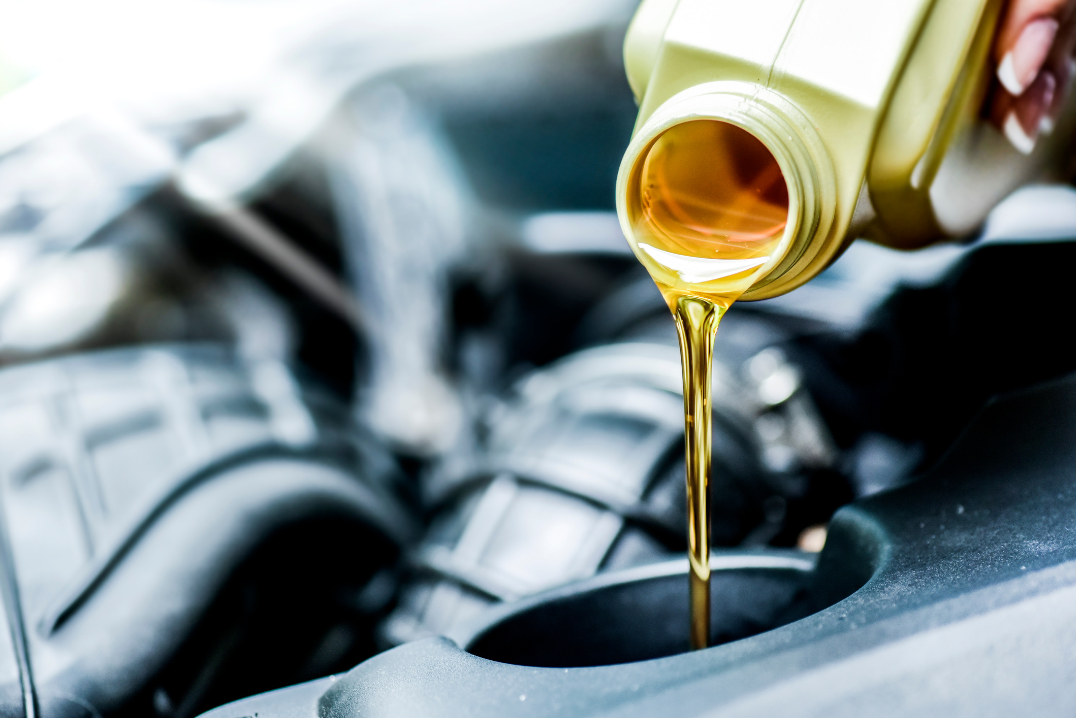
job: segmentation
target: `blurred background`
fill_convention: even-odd
[[[137,386],[162,407],[172,407],[179,375],[197,398],[197,424],[225,415],[242,437],[185,454],[185,473],[163,466],[161,444],[131,442],[102,460],[91,438],[62,451],[86,545],[13,613],[8,621],[54,627],[29,641],[43,686],[53,678],[104,714],[191,715],[226,700],[349,667],[386,646],[452,630],[493,605],[604,571],[678,556],[684,545],[682,415],[675,336],[668,310],[622,238],[614,210],[613,184],[637,111],[622,70],[621,45],[634,0],[340,2],[320,0],[137,1],[5,0],[0,3],[0,362],[5,368],[0,407],[59,406],[41,429],[16,417],[1,457],[16,584],[55,548],[15,515],[55,516],[57,498],[19,499],[34,472],[21,447],[97,427],[84,413],[75,430],[59,419],[85,382],[108,375],[106,405],[122,414],[121,389]],[[858,242],[816,281],[786,297],[734,307],[719,334],[715,380],[714,534],[717,545],[820,551],[831,512],[852,500],[905,482],[939,457],[994,388],[953,353],[975,351],[941,322],[913,331],[902,321],[916,301],[938,310],[968,298],[958,281],[984,246],[1065,238],[1076,225],[1076,195],[1063,187],[1027,189],[997,210],[980,241],[905,254]],[[173,546],[193,565],[222,567],[174,608],[149,599],[112,630],[169,624],[155,633],[145,668],[135,672],[127,644],[109,643],[92,622],[55,657],[49,652],[87,605],[111,606],[98,588],[180,494],[157,489],[205,467],[250,460],[252,448],[321,446],[328,425],[354,445],[346,473],[384,489],[370,515],[393,516],[380,543],[309,532],[290,544],[324,552],[334,567],[370,564],[343,588],[323,575],[300,601],[257,613],[264,628],[326,603],[349,606],[337,623],[299,628],[244,668],[233,636],[252,634],[242,611],[218,613],[250,547],[280,552],[278,527],[260,534],[226,503],[215,529],[192,522]],[[912,421],[923,371],[959,397],[926,422]],[[211,410],[195,377],[208,362],[247,394]],[[123,465],[122,509],[93,509],[92,487]],[[122,683],[71,658],[107,643],[127,679]],[[236,525],[227,547],[190,549],[195,534]],[[136,591],[180,581],[164,560]],[[126,423],[125,438],[173,420]],[[301,418],[314,406],[332,406],[331,420]],[[314,510],[284,523],[293,530],[322,516]],[[259,516],[285,514],[258,493]],[[258,673],[291,655],[294,670]]]
[[[297,362],[367,412],[377,430],[411,453],[443,450],[459,430],[468,390],[495,386],[521,362],[544,363],[567,350],[573,327],[523,326],[506,315],[544,300],[509,293],[543,292],[579,309],[629,266],[611,217],[612,179],[633,120],[633,104],[620,68],[619,45],[632,3],[601,3],[539,8],[408,3],[392,8],[356,3],[14,3],[4,3],[0,41],[3,270],[3,359],[13,362],[89,347],[156,341],[221,339]],[[579,255],[579,277],[565,297],[542,278],[564,253]],[[480,336],[496,322],[516,325],[513,336]],[[510,288],[516,274],[530,274],[530,289]],[[520,253],[547,258],[535,265]]]
[[[435,456],[455,441],[485,394],[576,348],[613,339],[653,305],[653,298],[621,238],[613,211],[613,182],[636,113],[619,58],[622,38],[635,3],[611,0],[531,7],[482,2],[373,4],[269,1],[263,2],[4,2],[0,10],[0,356],[8,364],[92,348],[152,342],[222,340],[296,364],[346,399],[400,452],[415,457]],[[901,282],[929,282],[960,254],[955,246],[911,256],[859,245],[818,283],[796,296],[744,307],[853,328]]]

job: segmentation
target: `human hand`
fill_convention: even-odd
[[[992,120],[1016,149],[1025,154],[1032,152],[1039,137],[1051,133],[1076,68],[1073,53],[1076,43],[1076,0],[1010,0],[1002,17],[994,48],[999,86],[993,96],[988,113]]]

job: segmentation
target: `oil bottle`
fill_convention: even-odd
[[[787,189],[787,215],[779,246],[754,270],[742,300],[760,299],[783,294],[809,280],[832,262],[852,239],[864,237],[892,247],[910,249],[973,232],[1001,199],[1023,184],[1055,178],[1066,168],[1073,121],[1072,103],[1065,109],[1054,131],[1027,156],[1019,152],[979,116],[995,70],[989,52],[1003,0],[684,0],[644,0],[631,24],[624,46],[626,74],[640,104],[637,125],[619,171],[616,203],[622,227],[639,259],[657,279],[669,276],[669,269],[641,247],[636,227],[643,212],[642,169],[660,139],[678,125],[704,121],[721,127],[710,130],[711,144],[694,143],[700,166],[714,167],[725,162],[724,148],[752,137],[769,152],[766,159]],[[719,205],[730,186],[714,180],[709,200]],[[696,181],[684,174],[674,180],[685,186]]]
[[[1051,133],[1025,156],[979,116],[995,72],[989,53],[1003,2],[994,0],[643,0],[629,29],[624,48],[627,76],[641,109],[620,169],[616,186],[618,218],[632,248],[663,293],[677,323],[683,360],[687,465],[692,648],[705,647],[709,632],[709,525],[707,500],[710,450],[709,382],[713,341],[720,318],[734,301],[768,298],[786,293],[823,271],[855,237],[865,237],[892,247],[910,249],[972,232],[1000,200],[1024,183],[1056,177],[1065,169],[1074,116],[1070,102]]]

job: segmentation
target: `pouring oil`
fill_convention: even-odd
[[[660,288],[678,323],[684,370],[692,570],[693,646],[706,644],[708,532],[706,501],[709,448],[709,368],[714,334],[721,316],[734,301],[781,296],[820,274],[855,237],[867,237],[886,246],[909,249],[972,233],[1003,198],[1025,184],[1071,176],[1071,148],[1076,141],[1076,92],[1065,102],[1053,132],[1025,156],[982,120],[982,108],[997,68],[991,57],[997,23],[1008,3],[998,0],[897,0],[861,3],[843,0],[642,0],[624,40],[625,69],[641,111],[617,176],[617,215],[633,250]]]
[[[632,224],[634,243],[672,312],[678,332],[683,371],[690,583],[690,639],[692,649],[706,648],[710,633],[710,539],[709,482],[711,451],[711,387],[713,343],[722,316],[736,299],[751,286],[759,267],[769,262],[781,241],[788,218],[788,190],[780,168],[768,149],[756,137],[733,125],[715,120],[695,120],[673,126],[656,139],[647,152],[636,178],[637,205]]]

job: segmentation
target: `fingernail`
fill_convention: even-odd
[[[1045,62],[1056,36],[1059,26],[1058,21],[1052,18],[1040,18],[1027,24],[1021,32],[1014,46],[1002,59],[997,71],[998,80],[1008,92],[1014,96],[1020,96],[1034,80]]]
[[[1005,136],[1013,147],[1023,154],[1028,155],[1033,151],[1035,144],[1035,139],[1031,137],[1025,132],[1018,119],[1015,111],[1010,111],[1004,123],[1003,128]]]
[[[1045,122],[1052,130],[1052,122],[1047,116],[1053,103],[1058,81],[1052,71],[1043,70],[1025,94],[1018,99],[1015,105],[1006,118],[1003,128],[1005,136],[1016,149],[1026,155],[1032,152]]]

